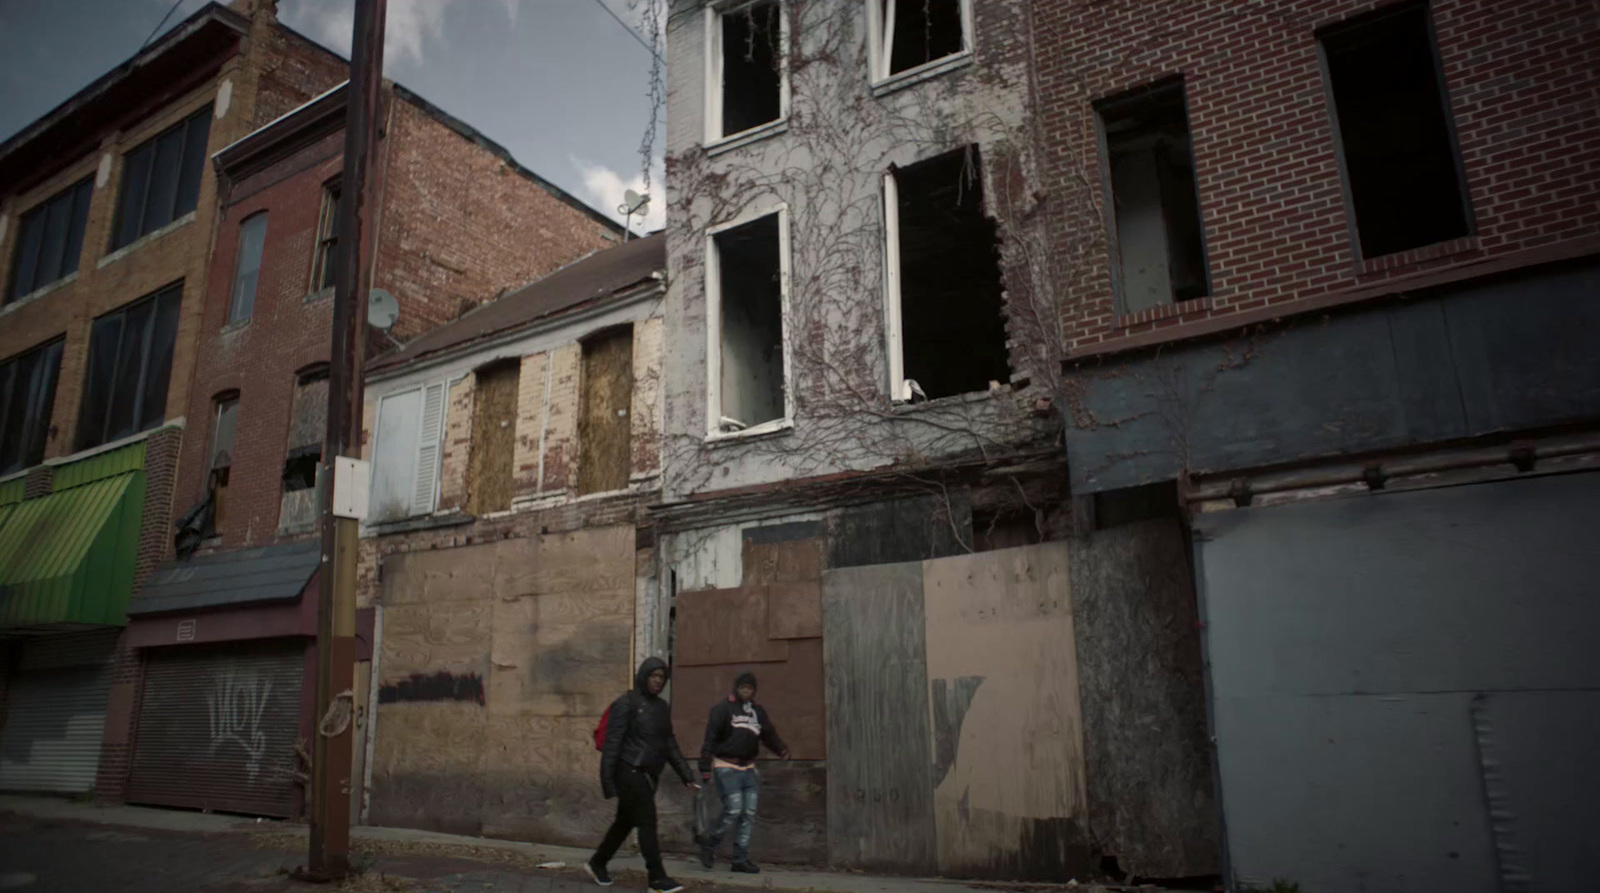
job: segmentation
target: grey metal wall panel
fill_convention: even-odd
[[[1289,877],[1310,890],[1501,890],[1498,871],[1526,870],[1533,891],[1571,891],[1571,879],[1600,873],[1595,847],[1572,849],[1566,822],[1588,820],[1590,804],[1600,802],[1600,773],[1591,768],[1595,721],[1575,716],[1600,693],[1600,551],[1593,547],[1600,521],[1600,474],[1586,473],[1410,492],[1387,493],[1201,516],[1196,523],[1224,813],[1235,877],[1254,884]],[[1509,803],[1502,826],[1492,831],[1487,803],[1497,797]],[[1526,869],[1495,856],[1509,841],[1522,848]],[[1590,747],[1574,747],[1570,736],[1587,737]],[[1491,706],[1473,708],[1480,693]]]
[[[92,790],[96,779],[106,715],[111,674],[108,662],[95,666],[79,666],[18,672],[10,681],[6,718],[0,737],[0,790],[77,794]]]
[[[1222,341],[1199,342],[1086,363],[1071,373],[1066,439],[1074,493],[1095,492],[1172,479],[1181,469],[1207,473],[1373,451],[1466,436],[1590,419],[1600,413],[1600,352],[1593,348],[1593,333],[1600,329],[1600,265],[1555,267],[1519,277],[1455,286],[1403,303],[1304,320]]]
[[[832,866],[911,873],[930,872],[936,868],[932,768],[922,564],[917,562],[833,570],[823,574],[824,656],[829,757],[827,799],[829,861]]]

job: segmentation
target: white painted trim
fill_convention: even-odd
[[[869,83],[875,95],[880,95],[880,89],[901,86],[903,81],[917,81],[968,63],[975,49],[973,0],[960,0],[960,12],[962,27],[962,48],[957,52],[930,61],[902,72],[889,73],[893,51],[892,40],[895,22],[896,3],[889,2],[889,13],[886,20],[881,11],[881,0],[865,0],[867,7],[868,33]]]
[[[706,441],[765,433],[793,426],[794,411],[790,293],[790,236],[788,203],[780,201],[769,205],[757,201],[757,211],[748,212],[733,220],[709,227],[705,231],[705,272],[707,359]],[[723,432],[717,427],[721,416],[721,312],[720,257],[715,238],[721,233],[772,215],[779,217],[780,307],[780,323],[784,360],[783,376],[784,418],[767,421],[736,432]]]
[[[905,384],[903,346],[901,275],[897,182],[893,171],[886,171],[883,177],[884,265],[884,297],[887,391],[892,401],[908,401],[910,396]]]
[[[769,0],[731,0],[731,2],[708,3],[705,8],[705,121],[704,146],[708,153],[754,142],[787,129],[791,105],[791,87],[788,63],[790,40],[789,20],[781,0],[770,0],[778,7],[781,51],[778,55],[780,79],[780,105],[778,118],[732,134],[723,134],[723,98],[724,60],[720,19],[725,16]]]

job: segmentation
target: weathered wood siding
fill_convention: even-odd
[[[633,528],[615,527],[398,556],[385,563],[385,627],[371,813],[373,823],[572,844],[591,844],[608,823],[613,810],[598,797],[598,758],[589,735],[606,705],[630,685],[635,565]]]
[[[934,748],[933,811],[941,876],[1052,879],[1080,876],[1091,867],[1087,834],[1083,744],[1067,545],[1058,543],[931,560],[922,564],[925,605],[928,691]]]
[[[936,869],[931,744],[921,563],[902,563],[833,570],[823,573],[824,642],[829,758],[827,807],[829,861],[834,867],[924,873]]]

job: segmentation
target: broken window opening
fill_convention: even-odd
[[[468,511],[477,514],[508,510],[511,506],[520,362],[519,357],[481,367],[475,374],[473,418],[468,465]]]
[[[1427,5],[1419,3],[1384,9],[1319,34],[1333,98],[1335,125],[1342,151],[1343,167],[1362,256],[1377,257],[1467,236],[1472,227]]]
[[[910,71],[965,51],[969,46],[966,31],[970,17],[969,0],[870,0],[872,41],[875,48],[875,79],[879,80]]]
[[[718,356],[711,367],[714,386],[710,431],[728,433],[752,429],[787,419],[787,366],[784,325],[784,299],[785,237],[780,212],[714,234],[711,239],[710,313],[715,321]]]
[[[282,473],[283,491],[279,527],[290,533],[312,529],[316,524],[318,474],[326,428],[329,387],[328,369],[326,365],[319,365],[299,373],[291,407],[291,416],[286,455]]]
[[[368,522],[375,524],[433,512],[436,505],[438,478],[445,411],[446,382],[438,381],[379,398],[373,445]]]
[[[897,400],[930,399],[984,391],[1009,378],[997,223],[985,215],[979,147],[969,146],[890,172],[885,179],[888,262],[889,371],[892,397]]]
[[[92,178],[85,178],[21,215],[14,251],[10,286],[5,293],[4,303],[20,298],[77,272],[93,185]]]
[[[225,524],[228,500],[226,495],[231,474],[238,406],[238,392],[230,392],[215,399],[208,466],[207,487],[212,503],[212,509],[204,536],[214,536]]]
[[[633,332],[631,324],[594,335],[582,342],[582,385],[579,424],[579,457],[577,494],[585,494],[621,490],[628,487],[631,461],[631,404],[633,392]]]
[[[1101,103],[1099,115],[1105,138],[1113,203],[1113,265],[1122,313],[1135,313],[1152,307],[1202,298],[1210,292],[1183,84],[1174,82]]]
[[[786,32],[781,2],[766,0],[733,9],[707,11],[713,17],[711,36],[716,45],[711,56],[715,67],[710,95],[710,137],[716,139],[735,135],[781,119],[785,113],[784,36]]]
[[[323,205],[318,231],[318,238],[314,260],[312,291],[334,288],[336,275],[338,234],[337,220],[341,194],[340,185],[336,182],[325,185]]]
[[[111,249],[118,249],[153,231],[169,224],[196,209],[205,161],[212,110],[209,105],[126,153],[123,159],[121,189]]]
[[[0,363],[0,476],[42,463],[51,427],[50,422],[64,341],[58,339]]]

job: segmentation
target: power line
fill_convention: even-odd
[[[176,0],[150,34],[140,46],[140,52],[145,48],[161,29],[172,15],[183,4],[184,0]]]
[[[608,5],[602,0],[594,0],[594,2],[607,12],[630,36],[654,56],[658,61],[665,62],[653,47],[630,26]]]

